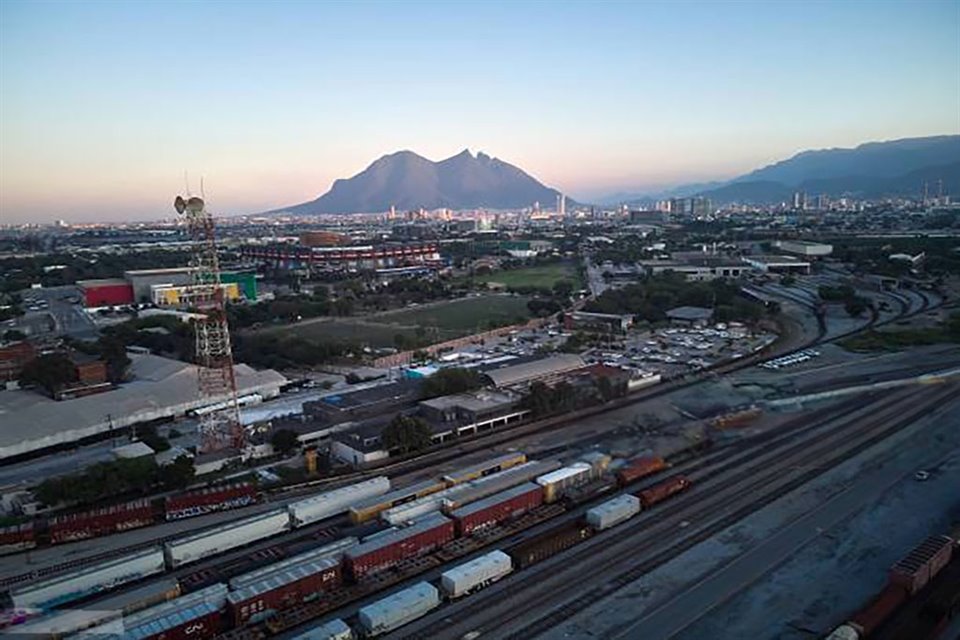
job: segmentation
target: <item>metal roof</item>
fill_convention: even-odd
[[[536,483],[543,486],[549,484],[561,481],[565,479],[579,475],[592,469],[591,465],[583,462],[578,462],[571,465],[536,478]]]
[[[700,307],[688,306],[683,306],[671,309],[666,312],[667,317],[672,319],[689,320],[709,320],[713,315],[713,309]]]
[[[453,522],[448,518],[436,512],[427,516],[410,526],[388,532],[373,539],[363,542],[345,552],[347,556],[353,558],[364,555],[374,550],[385,547],[446,523]]]
[[[451,515],[457,517],[461,517],[475,513],[499,503],[533,491],[543,491],[539,485],[532,483],[525,483],[520,485],[477,501],[453,511]]]
[[[232,578],[229,583],[231,588],[236,590],[254,583],[274,574],[305,563],[322,559],[332,558],[337,560],[350,548],[358,544],[359,540],[354,537],[347,537],[330,544],[299,554],[265,567]]]
[[[426,598],[430,598],[435,600],[439,598],[439,593],[435,587],[427,582],[420,582],[410,587],[394,593],[384,598],[362,608],[360,612],[370,618],[382,618],[395,615],[397,611],[404,611],[417,604]]]
[[[484,371],[485,375],[498,387],[513,385],[533,380],[553,374],[563,373],[583,367],[585,363],[580,356],[573,354],[559,354],[553,356],[497,369]]]
[[[258,581],[249,583],[227,594],[227,600],[232,603],[240,602],[311,576],[323,572],[340,564],[339,558],[323,558],[288,568],[282,571],[270,574]]]
[[[173,612],[165,616],[147,622],[143,624],[126,630],[124,638],[128,640],[140,640],[151,637],[196,619],[219,612],[219,607],[209,602],[202,602],[184,609]]]

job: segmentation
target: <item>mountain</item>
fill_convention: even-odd
[[[924,182],[929,182],[931,193],[935,193],[942,179],[944,193],[960,194],[960,135],[945,135],[861,144],[857,147],[804,151],[784,160],[756,170],[723,183],[682,185],[668,191],[636,198],[636,200],[648,200],[691,195],[704,195],[717,204],[738,203],[765,204],[789,201],[794,191],[803,191],[811,195],[848,196],[863,198],[874,198],[915,195],[920,194]]]
[[[482,153],[475,156],[466,150],[442,161],[433,162],[411,151],[401,151],[381,157],[355,176],[335,181],[329,191],[315,200],[268,212],[304,215],[387,211],[393,206],[400,211],[420,208],[433,209],[444,207],[454,209],[488,208],[505,209],[528,207],[539,201],[544,208],[554,208],[559,192],[544,185],[517,167]]]

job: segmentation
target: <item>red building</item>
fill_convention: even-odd
[[[5,382],[18,379],[24,366],[36,357],[36,352],[33,346],[28,341],[21,341],[0,347],[0,382]]]
[[[133,287],[129,281],[123,279],[116,278],[112,279],[86,280],[76,283],[84,295],[84,305],[88,307],[100,307],[132,304],[134,300]]]

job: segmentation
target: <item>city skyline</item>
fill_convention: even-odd
[[[546,184],[584,202],[618,191],[650,190],[688,182],[729,178],[808,149],[855,146],[864,142],[960,132],[960,18],[955,3],[757,4],[546,5],[534,3],[450,7],[428,3],[408,5],[88,4],[4,2],[0,10],[0,223],[169,218],[169,199],[184,188],[184,170],[197,190],[201,176],[218,213],[254,213],[316,198],[336,179],[356,175],[379,156],[407,148],[435,161],[468,147],[515,164]]]

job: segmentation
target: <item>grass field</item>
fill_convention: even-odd
[[[425,340],[430,343],[440,342],[487,329],[493,321],[500,324],[528,318],[530,314],[527,308],[528,297],[508,295],[488,295],[427,304],[406,309],[353,318],[319,318],[294,325],[268,328],[263,331],[297,337],[325,341],[342,341],[377,347],[395,346],[395,336],[400,333],[409,339]]]
[[[580,278],[575,264],[571,262],[560,262],[552,264],[527,267],[517,269],[498,271],[481,276],[475,276],[473,281],[483,283],[491,282],[503,284],[508,287],[537,287],[552,288],[557,281],[567,280],[572,282],[575,290],[582,288],[583,284]]]

